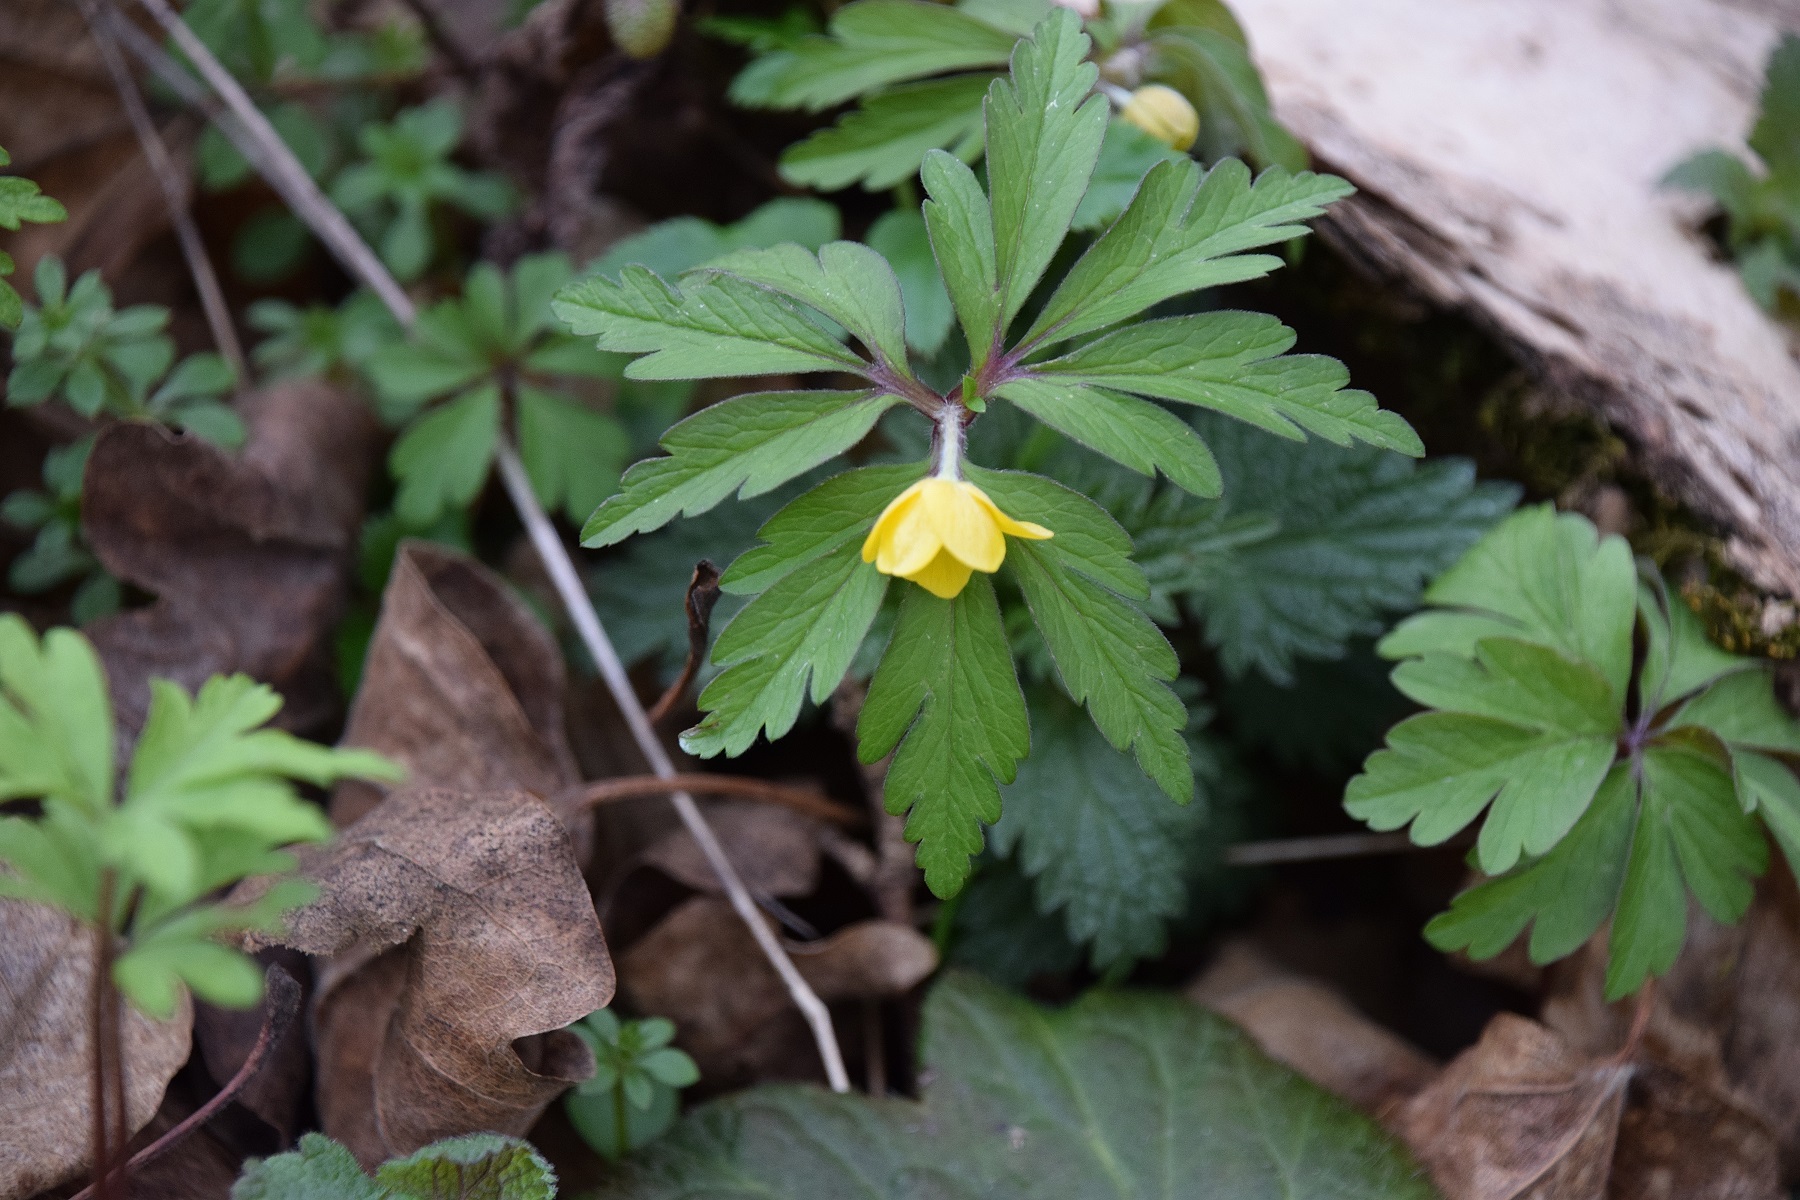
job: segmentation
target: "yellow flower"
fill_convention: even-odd
[[[1033,523],[1017,521],[1002,512],[980,488],[968,482],[932,476],[913,484],[884,509],[861,548],[864,562],[874,562],[880,572],[913,581],[939,597],[949,599],[959,594],[975,569],[989,574],[999,568],[1005,556],[1005,534],[1039,541],[1053,536],[1051,531]]]
[[[1164,85],[1150,84],[1136,90],[1120,111],[1120,118],[1184,153],[1194,144],[1199,132],[1199,117],[1193,105],[1180,93]]]

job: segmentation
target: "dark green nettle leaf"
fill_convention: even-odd
[[[918,859],[929,887],[941,897],[956,893],[969,874],[969,859],[983,848],[982,826],[1000,819],[999,784],[1013,782],[1017,763],[1029,750],[1029,723],[994,591],[987,577],[977,573],[954,600],[942,600],[919,587],[906,588],[891,643],[873,679],[858,726],[860,759],[873,763],[893,752],[885,789],[886,808],[895,815],[908,814],[906,838],[919,844]]]
[[[344,1147],[319,1133],[304,1134],[296,1150],[261,1160],[250,1160],[231,1192],[232,1200],[553,1200],[557,1193],[555,1172],[530,1145],[517,1139],[493,1134],[478,1134],[437,1142],[411,1155],[382,1164],[371,1180]]]
[[[651,531],[680,516],[702,513],[736,492],[742,499],[766,492],[852,447],[866,435],[884,410],[899,402],[895,396],[866,392],[812,391],[750,394],[708,407],[671,428],[661,441],[671,456],[646,460],[633,466],[623,478],[623,490],[597,509],[582,531],[583,544],[592,547],[610,545],[633,534]]]
[[[702,1106],[598,1195],[604,1200],[741,1200],[753,1197],[812,1200],[865,1196],[875,1200],[1006,1200],[1046,1197],[1068,1200],[1201,1196],[1214,1200],[1426,1200],[1437,1195],[1418,1166],[1375,1123],[1267,1058],[1231,1023],[1175,997],[1098,991],[1059,1011],[1048,1011],[967,975],[952,974],[935,988],[924,1009],[922,1102],[878,1100],[786,1085],[763,1086]]]
[[[1204,623],[1207,637],[1234,676],[1253,668],[1278,683],[1290,679],[1297,659],[1337,657],[1351,638],[1379,634],[1385,616],[1415,607],[1426,580],[1452,564],[1507,512],[1517,493],[1510,485],[1476,484],[1471,464],[1450,458],[1417,464],[1399,455],[1367,448],[1275,439],[1241,423],[1206,415],[1196,421],[1219,460],[1224,496],[1213,504],[1180,498],[1118,503],[1114,508],[1137,539],[1138,554],[1158,591],[1175,595]]]
[[[1027,694],[1036,746],[1005,793],[1005,813],[991,834],[995,851],[1012,856],[1034,881],[1039,909],[1061,914],[1072,942],[1090,946],[1094,968],[1101,970],[1159,954],[1165,946],[1167,924],[1188,910],[1188,878],[1195,870],[1211,815],[1204,795],[1189,804],[1174,804],[1127,756],[1111,746],[1072,704],[1048,688],[1035,688]],[[1211,772],[1209,759],[1188,777],[1190,793],[1199,774]]]

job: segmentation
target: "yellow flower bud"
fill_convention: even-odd
[[[1185,152],[1193,145],[1199,133],[1199,117],[1193,105],[1179,92],[1161,84],[1149,84],[1136,90],[1120,112],[1121,118],[1177,150]]]
[[[968,482],[933,476],[913,484],[887,506],[871,530],[862,548],[862,560],[875,563],[879,572],[911,580],[944,600],[960,594],[975,569],[989,574],[998,569],[1005,557],[1005,535],[1037,540],[1053,537],[1048,528],[1015,520],[1000,510],[980,488]]]

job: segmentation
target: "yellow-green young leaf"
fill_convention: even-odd
[[[1215,1200],[1427,1200],[1438,1195],[1422,1168],[1372,1120],[1269,1059],[1234,1024],[1175,996],[1113,989],[1093,990],[1065,1008],[1050,1010],[963,973],[951,973],[935,986],[924,1007],[920,1102],[834,1094],[810,1087],[763,1084],[702,1106],[607,1181],[595,1200],[683,1200],[701,1197],[780,1197],[784,1200],[905,1200],[926,1195],[943,1200],[1028,1200],[1192,1196]]]
[[[952,7],[913,0],[858,0],[835,11],[828,35],[807,36],[791,49],[768,54],[751,64],[732,84],[730,96],[738,104],[819,111],[884,86],[954,70],[1005,65],[1016,41],[1015,36]]]
[[[412,528],[429,527],[444,511],[465,509],[484,487],[499,433],[500,393],[496,385],[487,382],[419,418],[396,442],[389,456],[390,469],[400,485],[395,502],[396,513]]]
[[[66,803],[92,817],[107,809],[113,798],[113,734],[110,702],[102,668],[88,640],[70,629],[53,629],[40,640],[20,615],[0,614],[0,799],[44,797]]]
[[[1482,870],[1497,875],[1512,868],[1521,855],[1543,855],[1562,838],[1587,807],[1613,761],[1622,715],[1598,670],[1535,644],[1495,638],[1478,642],[1474,660],[1438,653],[1404,663],[1395,673],[1395,686],[1414,700],[1447,708],[1408,719],[1390,731],[1387,749],[1374,754],[1345,792],[1349,813],[1379,829],[1394,829],[1411,822],[1413,841],[1426,846],[1442,842],[1469,824],[1492,802],[1477,845]]]
[[[1108,104],[1102,96],[1092,94],[1098,68],[1085,60],[1091,43],[1073,12],[1057,7],[1013,50],[1011,75],[994,81],[986,103],[987,164],[1002,325],[1019,312],[1061,245],[1094,169],[1107,122]]]
[[[986,575],[976,574],[955,599],[941,600],[917,586],[906,586],[895,631],[873,679],[858,726],[860,760],[868,764],[893,753],[885,790],[885,806],[892,815],[908,814],[905,837],[919,845],[917,856],[930,889],[942,898],[956,893],[968,877],[970,860],[983,846],[982,825],[1000,818],[999,783],[1010,783],[1030,743],[1028,719],[992,584]]]
[[[682,515],[691,516],[706,511],[736,492],[743,499],[771,490],[857,444],[872,428],[881,414],[900,400],[886,393],[821,391],[748,394],[708,407],[670,428],[661,441],[670,456],[638,462],[624,475],[623,488],[596,511],[581,532],[584,546],[607,546],[636,533],[649,532]]]
[[[1379,644],[1382,655],[1399,659],[1436,650],[1469,656],[1480,639],[1493,637],[1525,639],[1550,647],[1565,656],[1589,662],[1602,672],[1622,705],[1631,668],[1637,582],[1630,549],[1622,537],[1601,537],[1589,520],[1577,514],[1559,514],[1548,504],[1520,510],[1497,526],[1427,589],[1424,599],[1431,608],[1404,621]]]
[[[1712,755],[1692,744],[1676,741],[1649,749],[1642,757],[1640,810],[1610,941],[1605,993],[1610,1002],[1636,991],[1648,976],[1664,974],[1674,963],[1684,942],[1688,904],[1683,882],[1712,918],[1727,925],[1740,918],[1752,899],[1752,880],[1767,867],[1767,845],[1761,833],[1736,800],[1731,775]]]
[[[861,372],[867,365],[788,300],[731,275],[710,274],[685,277],[679,285],[667,284],[646,268],[627,265],[615,281],[593,276],[563,288],[552,308],[577,336],[595,336],[598,349],[643,355],[626,368],[630,379],[688,379],[829,371]]]
[[[519,453],[541,504],[551,511],[561,506],[572,520],[584,522],[607,496],[617,490],[622,467],[629,452],[629,437],[616,419],[572,400],[523,385],[516,394]]]
[[[848,543],[791,571],[736,615],[720,635],[711,658],[725,669],[705,688],[698,702],[706,717],[682,736],[682,748],[699,757],[742,754],[764,729],[771,742],[791,730],[808,693],[815,704],[824,702],[844,676],[886,594],[888,578],[860,559],[860,546]]]
[[[925,155],[933,149],[947,149],[965,161],[972,161],[983,149],[982,101],[993,75],[982,73],[900,86],[870,97],[834,125],[820,130],[784,151],[779,164],[783,177],[794,184],[831,192],[859,182],[869,191],[885,190],[917,174]],[[872,230],[868,244],[880,247]]]

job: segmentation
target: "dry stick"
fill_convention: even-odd
[[[182,253],[192,277],[216,345],[233,370],[238,390],[244,388],[249,378],[247,362],[216,275],[188,206],[182,179],[149,114],[136,83],[115,42],[95,0],[79,0],[82,14],[131,124],[141,148],[158,181]]]
[[[374,291],[402,325],[411,326],[417,314],[415,305],[340,211],[329,201],[235,79],[164,0],[139,0],[224,102],[262,153],[246,156],[349,271]]]
[[[496,460],[502,479],[577,630],[625,718],[637,744],[657,776],[670,780],[679,775],[658,738],[576,573],[563,543],[537,500],[523,465],[510,443],[502,438],[496,449]],[[757,911],[756,905],[688,791],[675,791],[670,798],[678,814],[723,885],[734,909],[750,930],[814,1032],[832,1090],[847,1093],[849,1084],[828,1010],[801,975]]]
[[[267,1059],[280,1044],[298,1012],[301,998],[300,986],[278,966],[271,966],[266,977],[266,993],[268,997],[268,1014],[256,1041],[241,1067],[219,1092],[198,1109],[132,1156],[127,1164],[130,1171],[136,1172],[168,1153],[235,1099],[260,1072]],[[93,1200],[94,1187],[90,1185],[70,1200]]]
[[[815,791],[742,776],[696,772],[678,774],[672,777],[644,776],[617,777],[583,784],[568,790],[580,805],[595,806],[612,802],[684,791],[691,795],[709,794],[733,796],[784,807],[837,825],[853,828],[868,824],[861,813],[832,801]]]
[[[261,152],[248,156],[350,272],[380,297],[403,327],[413,324],[417,309],[367,245],[318,188],[231,75],[163,0],[139,0],[211,84]],[[494,452],[502,480],[569,615],[654,773],[667,779],[678,774],[655,733],[581,583],[565,546],[538,502],[522,464],[509,441],[502,436]],[[847,1093],[849,1085],[829,1013],[760,916],[755,903],[691,796],[678,790],[670,800],[722,884],[730,900],[812,1029],[832,1089]]]

